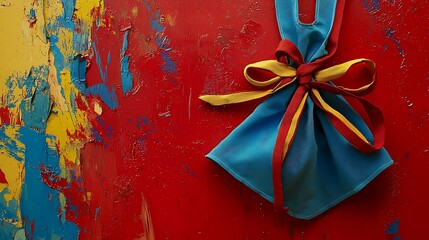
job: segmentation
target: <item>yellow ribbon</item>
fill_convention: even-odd
[[[244,75],[246,79],[252,86],[259,87],[266,87],[277,83],[278,84],[285,78],[295,78],[287,84],[283,85],[278,85],[271,89],[259,91],[249,91],[223,95],[203,95],[198,98],[214,106],[224,105],[238,103],[254,100],[270,95],[285,87],[296,80],[296,69],[283,63],[273,60],[267,60],[247,65],[244,70]],[[361,58],[353,60],[318,71],[314,73],[313,77],[316,82],[327,82],[336,80],[342,76],[354,65],[360,63],[365,63],[373,74],[375,73],[375,63],[367,59]],[[271,72],[277,76],[270,79],[263,81],[256,80],[249,76],[248,71],[251,68],[256,68]],[[369,83],[359,88],[352,89],[339,86],[342,89],[352,93],[355,93],[363,91],[367,89],[374,84],[374,80]]]
[[[231,94],[221,95],[203,95],[198,98],[214,106],[217,106],[245,102],[265,97],[273,94],[297,80],[296,69],[281,62],[274,60],[266,60],[247,65],[244,70],[244,75],[246,79],[252,86],[260,88],[263,87],[268,87],[277,84],[272,88],[265,90],[240,92]],[[314,72],[313,79],[317,82],[321,82],[325,83],[330,81],[334,81],[342,76],[354,65],[361,63],[365,63],[373,76],[375,73],[375,64],[373,61],[363,58],[359,58],[318,71]],[[337,111],[324,101],[319,91],[315,88],[311,88],[313,96],[317,99],[324,110],[334,115],[340,120],[361,139],[368,143],[370,143],[359,130],[343,115]],[[248,73],[251,68],[254,68],[273,73],[274,77],[270,79],[261,81],[253,78]],[[353,94],[365,91],[373,85],[375,81],[373,77],[371,82],[358,88],[347,88],[340,86],[336,86],[339,88]],[[299,112],[301,112],[308,95],[307,93],[301,102]],[[289,81],[283,82],[284,79],[292,79]],[[283,152],[287,152],[287,149]]]

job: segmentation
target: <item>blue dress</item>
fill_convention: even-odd
[[[303,219],[310,219],[320,214],[361,189],[385,169],[393,163],[387,152],[384,148],[369,154],[362,153],[350,144],[334,127],[326,114],[315,105],[311,98],[307,98],[304,111],[299,122],[295,137],[285,159],[282,169],[282,174],[284,207],[288,209],[288,213],[292,216]],[[287,106],[298,84],[294,83],[270,96],[256,108],[253,113],[236,128],[217,146],[206,156],[220,165],[237,179],[270,201],[274,201],[272,158],[279,127]],[[276,0],[276,13],[282,39],[288,39],[296,45],[306,62],[311,62],[327,54],[327,44],[335,19],[337,0],[318,0],[316,5],[315,20],[313,24],[306,25],[299,22],[298,13],[298,4],[296,0]],[[353,124],[354,124],[369,141],[373,141],[373,136],[367,125],[351,106],[340,96],[331,93],[320,91],[323,97],[327,103],[340,112]]]

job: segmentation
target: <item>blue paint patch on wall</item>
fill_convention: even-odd
[[[36,11],[34,9],[30,9],[30,17],[36,17]]]
[[[46,127],[47,120],[51,110],[51,105],[50,100],[48,80],[49,68],[47,65],[43,65],[37,68],[32,68],[25,82],[26,83],[21,83],[26,94],[20,105],[21,115],[22,120],[25,126],[32,128],[38,131],[44,131]]]
[[[111,109],[115,109],[119,106],[118,99],[116,92],[113,86],[108,86],[107,82],[108,80],[108,69],[107,65],[104,65],[98,50],[97,47],[97,42],[95,39],[92,44],[96,59],[96,62],[102,82],[86,88],[84,94],[93,96],[98,97]],[[107,58],[107,62],[109,62],[109,55]]]
[[[386,36],[391,40],[392,40],[395,45],[400,56],[403,58],[405,57],[405,53],[403,49],[401,48],[400,44],[400,40],[395,37],[394,35],[396,31],[390,28],[386,30]]]
[[[16,140],[13,139],[18,139],[19,136],[13,136],[15,137],[7,136],[5,132],[6,128],[10,128],[11,125],[4,125],[0,127],[0,140],[1,144],[0,145],[0,149],[2,152],[6,152],[17,161],[23,161],[24,159],[24,149],[18,147],[18,144]]]
[[[86,87],[86,72],[87,60],[80,54],[78,54],[78,55],[74,57],[73,61],[70,67],[71,78],[73,83],[79,91],[84,92]]]
[[[132,86],[132,76],[129,69],[129,56],[125,54],[128,48],[128,42],[129,30],[126,30],[124,36],[123,45],[121,51],[121,73],[122,89],[124,94],[126,94],[131,90]]]
[[[388,234],[397,234],[399,231],[399,219],[397,219],[392,222],[392,223],[388,225],[386,230],[385,233]]]
[[[109,125],[105,122],[102,120],[100,116],[97,116],[96,119],[97,122],[100,123],[101,126],[103,131],[103,135],[106,134],[107,138],[112,138],[113,136],[113,127]]]
[[[365,9],[371,13],[373,13],[379,11],[381,8],[380,1],[378,0],[370,0],[372,1],[365,0],[361,0],[362,4],[363,4]]]
[[[11,199],[8,203],[6,200],[5,195],[10,194],[10,189],[7,187],[0,192],[0,239],[12,239],[11,236],[14,236],[15,232],[19,229],[16,224],[19,220],[18,212],[19,208],[18,201],[15,199]],[[7,154],[19,162],[24,161],[25,148],[18,147],[17,140],[20,134],[13,136],[6,136],[6,130],[17,130],[20,128],[10,125],[4,125],[0,127],[0,160],[2,160],[3,154]]]
[[[81,55],[89,52],[89,31],[75,31],[77,24],[73,18],[76,0],[69,0],[67,1],[62,1],[63,3],[64,12],[62,16],[57,17],[55,21],[46,25],[46,31],[50,44],[50,50],[54,57],[54,64],[57,70],[57,81],[61,86],[61,74],[64,69],[70,69],[72,81],[78,90],[87,95],[91,94],[92,95],[101,98],[109,108],[114,109],[118,107],[118,103],[116,93],[112,86],[107,86],[107,66],[104,65],[97,48],[96,34],[92,37],[96,40],[91,43],[95,54],[96,61],[102,81],[104,86],[96,85],[89,89],[86,89],[86,70],[87,60]],[[63,56],[59,44],[62,44],[58,37],[58,33],[61,29],[68,29],[73,34],[72,47],[73,52],[78,53],[74,56]],[[61,92],[64,98],[69,97],[71,101],[69,102],[74,102],[75,95],[65,96],[63,88]],[[78,26],[81,27],[92,27],[90,26]]]
[[[75,6],[76,0],[63,0],[62,3],[63,3],[64,15],[64,20],[66,20],[71,21],[75,10]]]
[[[36,13],[35,9],[30,9],[30,11],[29,18],[32,19],[36,19]]]
[[[393,239],[396,240],[400,240],[399,229],[399,219],[397,219],[388,225],[385,231],[386,234],[389,235],[393,235]]]
[[[182,170],[186,175],[194,177],[198,177],[198,174],[192,170],[191,169],[189,165],[187,164],[183,164],[182,166]]]
[[[161,68],[171,82],[175,83],[175,78],[177,75],[177,71],[176,62],[170,54],[175,51],[171,50],[170,39],[166,36],[164,32],[166,28],[162,23],[162,17],[160,12],[157,8],[152,6],[154,3],[146,0],[144,3],[148,12],[149,12],[150,16],[149,24],[151,28],[154,33],[155,38],[155,42],[160,52],[161,57],[163,61]]]
[[[161,51],[161,56],[164,62],[164,65],[160,68],[164,71],[170,73],[176,73],[177,71],[176,63],[175,62],[167,52],[163,51],[162,53]]]
[[[9,221],[11,221],[10,223],[17,223],[18,221],[18,217],[17,213],[19,209],[19,207],[18,203],[16,199],[13,199],[8,202],[7,203],[4,197],[6,196],[4,195],[10,194],[9,188],[5,188],[0,194],[0,209],[2,209],[0,216],[1,222],[5,222],[9,223]],[[0,225],[0,232],[2,231],[3,227],[3,226]],[[5,238],[0,238],[3,239],[7,239]],[[7,221],[3,220],[7,219]]]
[[[14,239],[10,236],[14,236],[14,235],[19,229],[19,228],[12,224],[5,221],[1,221],[0,226],[0,239]]]
[[[103,139],[100,133],[94,128],[92,128],[92,136],[91,134],[93,140],[101,144],[105,147],[108,147],[108,145]]]
[[[97,41],[93,41],[93,50],[95,54],[97,67],[98,67],[99,73],[103,83],[105,83],[107,80],[107,76],[108,70],[107,66],[104,66],[103,61],[102,63],[101,57],[98,50],[97,45]]]
[[[41,165],[46,166],[49,170],[56,174],[60,174],[59,157],[55,149],[48,148],[47,139],[51,137],[45,134],[37,132],[29,128],[21,127],[19,130],[20,136],[19,140],[25,145],[25,175],[20,202],[21,206],[21,214],[23,219],[25,231],[27,235],[27,239],[57,239],[61,238],[68,239],[77,239],[80,229],[76,224],[66,221],[61,217],[66,215],[66,209],[62,208],[59,197],[60,193],[56,190],[49,187],[41,180]]]
[[[7,93],[4,96],[6,103],[6,104],[9,108],[13,108],[16,107],[16,104],[18,100],[15,96],[14,92],[13,91],[16,87],[17,83],[16,82],[16,76],[12,75],[6,79],[5,84],[8,89]]]
[[[61,86],[61,72],[64,68],[65,64],[64,66],[65,59],[57,45],[58,40],[58,36],[54,35],[53,35],[49,37],[50,46],[50,50],[54,57],[54,64],[57,71],[57,81]],[[63,87],[62,89],[61,87],[60,92],[65,99],[65,95]]]
[[[139,129],[140,128],[144,125],[149,125],[150,123],[150,121],[146,118],[148,117],[142,116],[139,119],[138,117],[136,121],[136,125]]]
[[[97,84],[87,88],[85,92],[86,95],[90,95],[101,98],[101,99],[111,110],[115,109],[119,106],[118,101],[118,99],[115,91],[113,87],[108,87],[107,85],[103,84]]]

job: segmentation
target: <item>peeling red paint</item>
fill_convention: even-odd
[[[10,124],[11,122],[9,110],[10,109],[6,106],[7,107],[1,107],[0,110],[0,125],[6,124]]]
[[[5,175],[4,173],[0,168],[0,183],[7,184],[8,183]]]

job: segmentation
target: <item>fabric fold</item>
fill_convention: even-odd
[[[375,71],[373,80],[357,89],[342,88],[330,83],[317,82],[318,78],[326,77],[325,81],[333,80],[343,74],[337,70],[351,62],[339,65],[325,71],[321,69],[323,62],[335,53],[345,0],[318,0],[316,6],[315,23],[308,25],[299,22],[297,0],[275,0],[276,12],[282,40],[276,53],[278,64],[265,61],[248,66],[270,69],[270,63],[278,77],[268,84],[255,82],[263,86],[278,82],[268,95],[266,91],[259,95],[269,96],[236,128],[206,156],[224,168],[236,178],[268,200],[274,203],[276,207],[287,208],[290,215],[304,219],[311,219],[360,190],[393,162],[387,152],[382,146],[384,135],[381,112],[375,106],[354,94],[366,93],[375,80]],[[373,114],[376,119],[370,123],[371,128],[344,98],[352,98],[361,103],[368,112]],[[201,100],[216,102],[220,105],[233,103],[230,98],[218,100],[215,96],[202,96]],[[373,68],[374,64],[368,60],[356,59],[352,64],[362,62]],[[236,103],[253,99],[247,92],[246,96]]]

